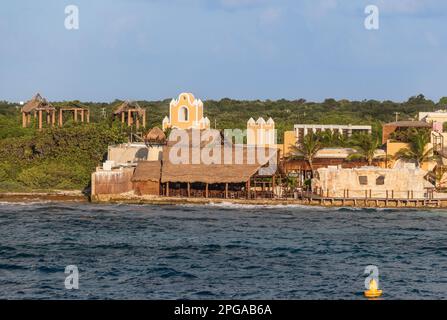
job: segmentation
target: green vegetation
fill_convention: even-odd
[[[356,153],[350,156],[351,159],[363,159],[367,161],[369,166],[372,165],[376,150],[380,147],[380,143],[377,136],[372,135],[363,133],[361,134],[357,134],[352,137],[352,141],[351,143],[352,147],[356,150]]]
[[[112,119],[112,111],[123,102],[118,100],[111,103],[85,102],[74,101],[70,102],[52,102],[55,107],[65,106],[70,103],[88,107],[91,112],[91,123],[83,126],[68,121],[65,128],[45,129],[41,132],[37,131],[33,119],[30,128],[21,128],[20,108],[14,103],[0,101],[0,190],[5,191],[64,189],[81,189],[89,186],[90,174],[103,159],[109,144],[121,142],[126,139],[126,130],[122,130]],[[284,131],[293,129],[293,125],[298,123],[347,124],[372,124],[374,136],[380,137],[382,123],[395,121],[394,112],[399,112],[399,119],[415,119],[418,111],[433,111],[445,107],[446,99],[438,103],[428,100],[421,94],[401,103],[371,100],[355,101],[327,99],[320,103],[297,100],[268,100],[242,101],[225,98],[219,101],[209,100],[204,102],[205,115],[211,120],[211,126],[218,129],[233,128],[245,129],[247,120],[251,117],[256,118],[261,117],[274,119],[278,130],[278,143],[282,142]],[[164,117],[169,114],[169,99],[161,101],[138,101],[141,107],[147,109],[147,127],[160,126]],[[342,137],[325,137],[327,144],[333,146],[346,144]]]
[[[16,134],[0,140],[0,191],[9,191],[48,190],[55,189],[84,189],[89,185],[91,172],[93,172],[96,166],[104,160],[105,153],[109,144],[121,142],[125,140],[119,129],[114,126],[110,127],[103,124],[91,124],[83,126],[68,126],[61,129],[47,129],[40,133],[31,129],[24,130],[17,128]],[[5,127],[6,132],[12,130]],[[22,135],[17,134],[22,131]]]
[[[293,155],[292,157],[301,158],[308,162],[310,168],[312,173],[314,172],[313,165],[313,161],[318,151],[324,147],[323,140],[323,136],[320,134],[316,134],[312,132],[304,136],[303,141],[299,144],[291,147],[291,151]]]
[[[418,168],[423,163],[429,161],[433,159],[433,148],[427,148],[427,144],[430,142],[430,138],[429,134],[413,133],[409,138],[409,148],[403,148],[396,154],[396,158],[415,162]]]

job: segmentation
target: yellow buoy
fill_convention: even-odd
[[[369,287],[369,289],[364,292],[365,297],[370,298],[377,298],[381,296],[382,294],[382,290],[379,290],[378,287],[377,282],[374,280],[376,279],[371,279]]]

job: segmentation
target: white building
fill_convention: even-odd
[[[249,119],[247,123],[247,145],[253,145],[264,146],[268,145],[272,146],[276,144],[276,137],[275,124],[274,119],[270,118],[266,121],[261,117],[256,121],[252,118]]]

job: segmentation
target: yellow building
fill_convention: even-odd
[[[283,147],[282,154],[286,157],[290,155],[292,150],[292,147],[296,145],[297,141],[297,139],[295,131],[285,131],[284,134]]]
[[[396,159],[396,155],[400,150],[405,149],[410,149],[410,143],[395,141],[387,140],[386,145],[386,155],[388,159],[387,162],[389,168],[393,168],[397,166],[401,166],[400,162],[401,164],[406,162]],[[427,171],[432,171],[438,162],[434,160],[430,160],[422,163],[420,168]],[[425,152],[433,148],[433,143],[428,143],[425,147]]]
[[[208,118],[203,116],[203,103],[200,99],[196,99],[192,93],[181,93],[178,98],[171,101],[170,106],[169,117],[167,116],[163,119],[162,126],[163,130],[168,128],[189,129],[206,129],[210,128],[210,122]]]

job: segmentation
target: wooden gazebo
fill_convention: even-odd
[[[79,119],[81,123],[85,122],[89,123],[90,121],[90,113],[89,109],[76,102],[72,102],[67,105],[59,109],[59,115],[58,124],[61,128],[63,125],[63,113],[65,112],[69,112],[73,114],[73,121],[77,123]]]
[[[133,126],[134,122],[138,130],[141,124],[144,128],[146,125],[146,113],[145,109],[141,108],[137,102],[131,101],[126,101],[120,105],[114,112],[114,117],[117,117],[121,119],[122,124],[127,123],[128,126]]]
[[[47,114],[46,115],[46,120],[47,124],[53,126],[55,125],[56,109],[45,99],[38,93],[34,97],[23,106],[21,111],[22,113],[22,126],[27,128],[31,121],[31,114],[33,114],[34,118],[37,118],[39,131],[43,126],[43,113]]]

